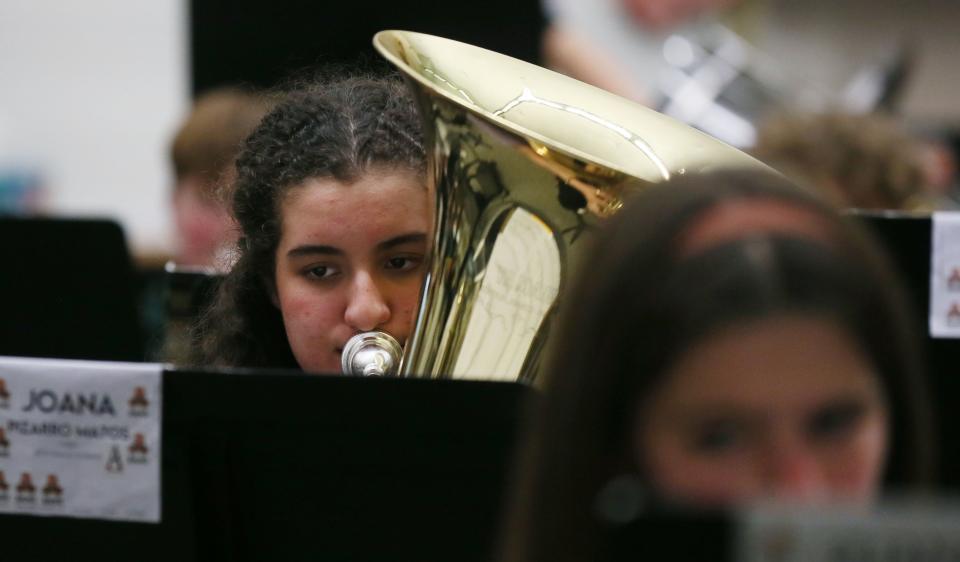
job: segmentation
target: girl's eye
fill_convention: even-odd
[[[693,449],[697,452],[712,455],[720,455],[731,451],[743,442],[742,432],[735,424],[726,422],[710,423],[694,430],[692,441]]]
[[[387,259],[385,265],[386,269],[398,271],[408,271],[416,268],[421,263],[421,258],[410,256],[398,256]]]
[[[337,269],[335,267],[327,265],[320,265],[311,267],[306,270],[306,275],[311,278],[316,279],[328,279],[337,273]]]
[[[859,422],[865,414],[865,407],[858,403],[850,402],[827,406],[814,413],[808,424],[808,430],[811,437],[815,439],[825,439],[838,438],[848,434]]]

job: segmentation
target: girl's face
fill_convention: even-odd
[[[427,191],[419,175],[406,170],[382,169],[370,171],[352,184],[343,184],[331,178],[312,178],[289,191],[281,203],[282,231],[276,254],[276,303],[281,310],[288,340],[298,364],[306,371],[340,373],[340,356],[347,339],[360,332],[379,330],[389,333],[403,345],[410,334],[423,277],[430,218]]]
[[[193,266],[223,266],[217,260],[235,243],[239,229],[225,206],[208,192],[213,191],[208,181],[193,174],[185,178],[178,183],[173,195],[173,210],[175,221],[178,247],[176,259],[178,264]]]
[[[661,30],[680,25],[708,11],[727,7],[739,3],[740,0],[622,0],[624,6],[630,15],[637,21],[646,27],[657,30]]]
[[[668,498],[700,505],[722,505],[763,498],[796,501],[867,501],[879,490],[887,451],[887,409],[877,374],[850,336],[835,323],[814,317],[786,316],[766,319],[726,329],[693,346],[666,374],[663,385],[650,397],[637,421],[636,454],[656,489]]]

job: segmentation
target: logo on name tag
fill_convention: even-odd
[[[60,505],[63,501],[63,490],[59,482],[58,476],[55,474],[51,474],[47,476],[47,480],[42,490],[42,503],[46,505]]]
[[[948,290],[952,292],[960,292],[960,267],[954,268],[953,269],[947,281]]]
[[[953,327],[960,326],[960,303],[953,302],[947,315],[947,325]]]
[[[31,474],[27,472],[22,473],[19,481],[16,487],[16,501],[19,503],[35,503],[36,488],[32,480]]]
[[[148,415],[149,401],[148,401],[144,387],[139,386],[134,388],[133,394],[129,402],[129,415],[135,417],[142,417]]]
[[[6,386],[6,381],[4,378],[0,378],[0,409],[5,409],[9,408],[10,394]]]
[[[145,442],[144,434],[140,433],[136,433],[134,436],[134,440],[128,448],[128,462],[132,464],[146,464],[147,460],[148,448]]]
[[[123,460],[119,446],[115,444],[110,447],[107,457],[107,461],[104,469],[109,473],[119,473],[123,472],[124,468]]]

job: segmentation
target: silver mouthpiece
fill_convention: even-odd
[[[393,376],[397,371],[403,351],[396,339],[384,332],[365,332],[353,336],[344,347],[341,359],[342,372],[347,375],[362,376]]]

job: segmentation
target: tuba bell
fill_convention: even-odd
[[[373,38],[376,50],[404,74],[419,107],[424,125],[428,162],[428,187],[435,202],[431,253],[413,333],[406,345],[399,368],[400,376],[467,378],[535,382],[543,349],[548,345],[558,306],[570,279],[591,247],[590,240],[604,219],[616,213],[631,193],[676,176],[724,168],[767,167],[742,152],[659,113],[544,68],[474,46],[434,36],[404,31],[382,31]]]

